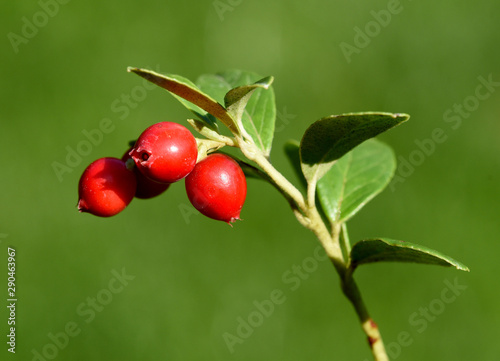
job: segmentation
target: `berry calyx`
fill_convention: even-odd
[[[171,122],[160,122],[149,127],[141,134],[132,150],[129,153],[133,159],[138,169],[147,177],[155,181],[162,183],[173,183],[187,176],[193,169],[196,163],[198,152],[196,140],[189,130],[185,127],[179,124]]]
[[[132,171],[128,169],[125,163],[120,159],[109,157],[105,157],[92,162],[85,170],[82,175],[79,182],[79,198],[77,207],[80,212],[87,212],[100,217],[109,217],[117,214],[124,210],[132,200],[136,191],[137,185],[136,177]]]
[[[224,154],[215,153],[208,156],[197,164],[193,170],[185,179],[185,185],[188,198],[194,207],[201,213],[210,218],[223,221],[230,224],[236,220],[240,219],[240,213],[246,198],[247,189],[246,178],[241,168],[235,160]]]
[[[141,199],[149,199],[157,196],[161,194],[166,191],[169,187],[171,183],[160,183],[153,180],[147,177],[134,165],[133,170],[137,180],[137,188],[135,193],[135,197]],[[131,147],[122,157],[122,161],[126,162],[129,161],[134,162],[132,158],[129,153],[132,149]]]

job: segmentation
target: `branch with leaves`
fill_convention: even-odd
[[[374,359],[378,361],[389,360],[377,325],[370,316],[353,277],[355,269],[361,265],[378,262],[408,262],[446,266],[468,271],[467,267],[459,262],[434,250],[411,243],[384,238],[362,240],[351,246],[346,224],[361,208],[387,186],[395,172],[396,164],[394,153],[390,147],[374,138],[378,135],[408,120],[409,115],[377,112],[353,113],[325,117],[311,124],[304,134],[300,142],[290,141],[285,146],[285,152],[301,181],[299,187],[295,186],[274,167],[269,159],[274,133],[276,111],[272,77],[263,78],[253,73],[235,70],[200,76],[196,83],[177,75],[162,75],[146,69],[128,68],[129,72],[135,73],[167,90],[195,115],[197,119],[188,119],[189,124],[205,138],[197,141],[204,155],[227,146],[239,148],[245,159],[237,159],[248,177],[260,178],[274,186],[288,201],[295,216],[300,224],[314,233],[332,262],[340,277],[342,291],[353,306],[368,340]],[[221,134],[220,123],[228,128],[229,134]]]

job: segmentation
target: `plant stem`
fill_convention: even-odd
[[[340,246],[340,240],[341,224],[334,224],[331,234],[327,228],[313,201],[309,199],[313,193],[310,189],[306,200],[302,193],[279,172],[274,167],[256,146],[239,138],[237,141],[244,155],[261,167],[263,172],[267,174],[271,182],[287,199],[291,205],[298,220],[302,225],[314,233],[322,245],[331,260],[341,279],[341,287],[345,295],[352,304],[361,323],[362,328],[366,335],[375,361],[389,361],[377,324],[373,320],[369,315],[358,288],[352,276],[352,269],[348,266],[349,260],[345,259]]]
[[[262,168],[263,171],[268,175],[270,179],[276,187],[286,193],[292,201],[296,204],[298,208],[302,210],[306,208],[304,198],[300,191],[292,184],[278,171],[274,167],[256,146],[243,140],[242,138],[236,137],[238,145],[243,153],[248,159],[253,161]]]
[[[371,318],[363,301],[359,290],[352,276],[353,269],[349,266],[349,260],[344,258],[340,246],[340,236],[342,229],[342,224],[338,223],[334,223],[332,227],[332,234],[327,236],[332,240],[330,241],[338,247],[339,256],[335,258],[331,257],[330,258],[340,277],[341,287],[344,294],[352,304],[359,319],[363,330],[366,336],[375,361],[389,361],[377,324]],[[324,223],[320,217],[321,224],[326,229]],[[318,235],[318,237],[324,237],[322,233]]]
[[[362,328],[366,335],[375,361],[389,361],[377,324],[371,318],[363,301],[359,290],[352,276],[352,269],[347,265],[349,260],[344,260],[340,245],[340,234],[342,225],[338,223],[334,224],[332,233],[330,234],[316,208],[314,207],[308,213],[313,221],[309,227],[315,234],[323,245],[340,277],[342,291],[354,307],[356,313],[361,323]]]
[[[377,325],[370,316],[363,301],[359,290],[352,276],[351,272],[345,278],[341,278],[343,292],[352,304],[360,321],[362,328],[366,335],[375,361],[389,361],[380,332]]]

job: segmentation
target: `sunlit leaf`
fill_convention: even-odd
[[[385,131],[407,120],[409,116],[405,114],[379,113],[373,113],[353,113],[327,117],[314,122],[305,132],[300,145],[300,151],[302,167],[303,172],[308,182],[314,184],[330,169],[334,162],[356,146],[368,139],[372,138]]]
[[[198,88],[194,83],[183,77],[176,75],[163,75],[150,70],[137,68],[129,67],[127,71],[135,73],[172,93],[180,102],[195,114],[211,129],[216,130],[217,128],[216,117],[232,131],[236,133],[237,129],[232,119],[223,106],[207,94]]]
[[[318,197],[325,213],[331,222],[345,222],[355,214],[368,202],[386,187],[393,175],[396,168],[396,162],[394,154],[391,148],[378,140],[370,139],[352,150],[339,159],[320,180],[317,185],[318,189]]]
[[[469,271],[469,268],[461,263],[437,251],[412,243],[384,238],[364,240],[357,243],[352,247],[350,256],[351,260],[351,267],[355,268],[359,265],[363,264],[379,262],[406,262],[435,265],[454,267],[460,270]]]

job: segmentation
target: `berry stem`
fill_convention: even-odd
[[[198,148],[198,152],[197,163],[206,158],[208,154],[216,151],[221,148],[225,146],[226,144],[216,140],[206,139],[202,139],[196,138],[196,140]]]

